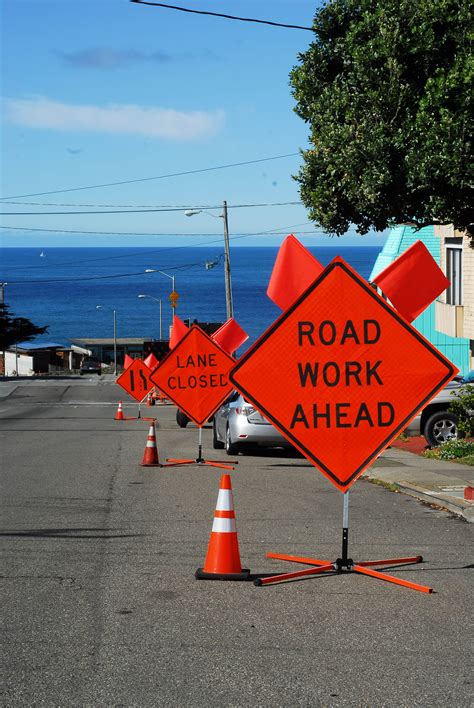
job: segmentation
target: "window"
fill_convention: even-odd
[[[447,278],[451,282],[447,290],[446,303],[452,305],[462,305],[462,241],[460,245],[452,243],[447,244],[446,251],[446,260]],[[447,239],[447,241],[456,241],[459,239]]]

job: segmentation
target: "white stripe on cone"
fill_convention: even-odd
[[[156,441],[154,440],[150,440],[148,439],[145,447],[156,448]]]
[[[215,517],[213,522],[212,531],[214,533],[236,533],[236,523],[235,518],[227,518]]]
[[[233,497],[232,490],[226,489],[219,489],[218,497],[216,506],[216,510],[223,511],[234,511],[233,501]]]

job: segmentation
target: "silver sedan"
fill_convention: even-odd
[[[218,410],[214,415],[213,424],[213,449],[225,449],[228,455],[234,455],[247,446],[283,447],[292,448],[290,442],[249,403],[243,397],[240,393],[234,392]]]

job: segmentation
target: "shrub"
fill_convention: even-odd
[[[474,455],[474,442],[461,439],[455,439],[445,443],[438,448],[438,458],[444,460],[448,460],[462,458],[466,457],[470,455]]]
[[[474,385],[467,384],[452,394],[453,396],[453,400],[449,407],[449,411],[455,414],[457,418],[457,426],[460,433],[465,436],[472,436],[474,433],[474,418],[472,414],[474,410]]]

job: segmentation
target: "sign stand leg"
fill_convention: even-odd
[[[349,489],[343,495],[342,556],[334,561],[288,555],[288,554],[267,553],[266,557],[314,566],[307,569],[257,579],[253,582],[256,586],[260,586],[320,573],[332,573],[354,572],[403,586],[407,588],[427,593],[433,593],[432,588],[400,579],[379,571],[369,569],[369,566],[380,565],[399,565],[423,562],[422,556],[355,562],[348,556],[349,534]]]
[[[167,464],[163,464],[162,467],[175,466],[180,466],[194,464],[201,466],[208,466],[234,470],[234,465],[238,464],[238,461],[234,461],[229,464],[228,462],[207,460],[202,457],[202,427],[199,425],[198,442],[198,456],[194,460],[186,459],[179,459],[167,458]]]

